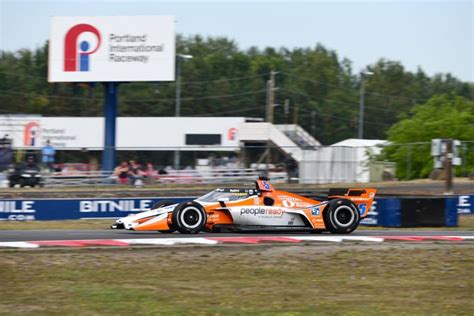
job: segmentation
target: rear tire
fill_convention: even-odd
[[[327,207],[324,211],[323,216],[326,228],[332,233],[337,234],[347,234],[352,232],[358,227],[360,219],[360,214],[356,205],[351,201],[346,199],[338,198],[330,201]]]
[[[176,227],[178,231],[184,234],[194,234],[200,232],[204,227],[207,221],[207,214],[203,207],[198,203],[193,201],[191,202],[184,202],[179,204],[174,210],[172,214],[172,224]]]
[[[171,200],[163,200],[153,204],[152,209],[160,208],[163,207],[175,204],[177,203]],[[176,231],[176,226],[175,228],[173,224],[171,224],[169,230],[163,230],[157,231],[160,233],[172,233]]]

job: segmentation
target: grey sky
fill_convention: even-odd
[[[98,15],[174,15],[177,19],[176,32],[187,35],[194,34],[229,37],[237,42],[240,48],[244,49],[254,45],[260,47],[270,46],[303,47],[313,46],[318,42],[338,52],[339,56],[348,58],[354,62],[354,70],[358,71],[382,57],[400,61],[411,71],[420,66],[430,75],[440,72],[450,72],[462,80],[474,81],[473,5],[472,1],[307,1],[193,1],[148,1],[118,0],[46,1],[0,0],[0,49],[12,51],[22,48],[34,48],[43,44],[48,37],[49,16]]]

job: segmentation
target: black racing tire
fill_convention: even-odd
[[[172,222],[179,232],[185,234],[192,234],[199,233],[204,227],[207,221],[207,214],[203,207],[197,202],[192,201],[190,202],[183,202],[178,205],[173,211],[172,216]]]
[[[171,200],[162,200],[153,204],[152,209],[154,209],[171,205],[175,204],[177,203]],[[176,231],[176,227],[172,224],[169,230],[161,230],[157,232],[161,233],[172,233]]]
[[[356,205],[351,201],[343,198],[340,198],[329,201],[327,208],[324,210],[323,217],[326,228],[332,233],[337,234],[348,234],[354,231],[358,227],[360,220],[360,214]]]

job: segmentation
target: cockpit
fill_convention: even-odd
[[[219,200],[234,201],[242,200],[252,196],[256,196],[259,194],[259,190],[255,189],[250,189],[228,188],[219,188],[204,195],[198,198],[197,201],[202,202],[218,202]]]

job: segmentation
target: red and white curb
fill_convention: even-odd
[[[202,238],[198,237],[190,238],[161,238],[139,239],[106,239],[84,240],[64,240],[30,241],[0,242],[0,248],[4,247],[17,248],[35,248],[52,246],[71,247],[119,246],[146,245],[154,245],[167,246],[185,244],[213,245],[230,243],[245,244],[272,243],[290,243],[313,242],[335,242],[337,243],[350,241],[355,242],[373,242],[377,243],[389,241],[415,242],[432,241],[447,241],[451,242],[474,241],[474,236],[260,236],[255,237],[210,237]]]

